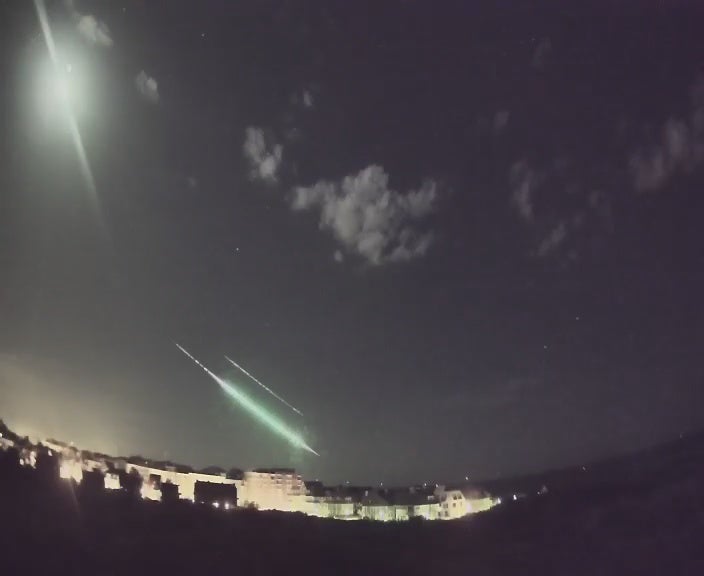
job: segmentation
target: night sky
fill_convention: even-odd
[[[58,437],[95,450],[170,459],[198,466],[294,466],[306,476],[331,482],[402,483],[488,478],[576,463],[666,440],[704,424],[704,241],[701,222],[704,215],[704,4],[696,2],[273,1],[185,1],[46,2],[62,67],[70,67],[68,104],[76,118],[96,186],[87,186],[69,130],[66,109],[45,79],[51,64],[32,1],[9,0],[0,7],[2,134],[0,156],[0,418],[21,431]],[[174,340],[298,429],[321,457],[295,451],[227,399],[216,384],[175,348]],[[232,357],[305,414],[298,416],[228,365],[223,355]]]

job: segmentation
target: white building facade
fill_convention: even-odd
[[[292,512],[304,512],[306,507],[306,490],[302,477],[292,469],[284,468],[267,468],[245,472],[242,483],[238,490],[238,504],[242,507],[254,507],[261,510],[276,510]]]

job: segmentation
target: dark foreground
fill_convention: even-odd
[[[0,452],[0,574],[77,574],[106,575],[209,574],[421,574],[537,574],[652,575],[704,574],[704,479],[701,450],[690,449],[676,457],[650,456],[650,464],[614,466],[586,481],[568,483],[545,495],[499,506],[490,512],[455,522],[411,522],[399,525],[319,520],[296,515],[247,511],[225,512],[180,502],[165,504],[145,502],[126,493],[108,493],[85,484],[76,488],[55,478],[50,467],[19,468],[15,455]]]

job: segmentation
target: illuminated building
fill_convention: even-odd
[[[312,516],[345,520],[406,521],[415,518],[423,518],[428,520],[455,519],[488,509],[501,502],[482,491],[465,486],[454,488],[426,485],[407,488],[368,488],[348,486],[325,487],[321,482],[306,482],[292,468],[262,468],[245,472],[233,469],[227,474],[223,469],[212,467],[196,472],[190,467],[167,462],[150,461],[142,457],[115,458],[102,454],[79,450],[72,446],[51,439],[37,446],[24,439],[20,439],[4,430],[0,440],[0,449],[17,448],[21,466],[35,466],[38,452],[45,448],[59,458],[59,477],[79,483],[95,478],[105,490],[130,490],[124,475],[138,476],[134,481],[140,480],[142,498],[155,501],[189,500],[224,511],[247,507],[288,512],[299,512]]]
[[[408,511],[409,518],[421,518],[427,520],[437,520],[439,516],[440,506],[439,500],[433,488],[425,486],[414,486],[407,489],[392,491],[395,502],[408,505]]]
[[[37,453],[33,448],[25,447],[20,450],[19,455],[19,461],[21,466],[36,468],[36,461]]]
[[[439,519],[457,519],[467,514],[467,508],[465,499],[461,490],[446,490],[441,486],[435,491],[440,501],[440,508]]]
[[[188,467],[170,464],[161,467],[157,467],[158,463],[153,466],[139,464],[135,464],[127,462],[125,465],[125,471],[129,473],[134,472],[138,473],[144,482],[155,482],[157,477],[159,483],[168,483],[178,486],[179,498],[185,500],[195,501],[195,488],[197,482],[206,482],[218,484],[228,484],[235,485],[239,493],[241,481],[228,478],[224,474],[220,475],[208,474],[194,472]]]
[[[99,457],[92,455],[87,455],[82,458],[82,463],[84,471],[96,471],[105,474],[109,471],[109,467],[107,463],[110,457]]]
[[[252,506],[262,510],[300,511],[305,508],[306,494],[305,486],[301,476],[292,469],[286,468],[262,468],[245,472],[241,488],[238,486],[239,500],[239,505],[244,507]]]
[[[432,496],[426,496],[424,501],[413,504],[413,508],[412,517],[418,518],[422,518],[426,520],[439,520],[440,508],[439,502]]]
[[[205,481],[198,481],[195,485],[195,501],[200,504],[210,505],[227,510],[236,507],[237,503],[237,489],[235,485],[230,483],[216,483]]]
[[[71,458],[76,459],[80,457],[80,451],[71,445],[53,439],[43,440],[42,444],[47,447],[54,451],[57,455],[60,455],[66,458]]]
[[[359,488],[347,486],[342,487],[326,488],[318,483],[307,483],[307,493],[303,513],[314,516],[348,520],[357,519],[364,519],[378,521],[406,521],[416,517],[432,520],[439,518],[440,510],[439,500],[432,490],[419,490],[412,488],[385,489]]]
[[[361,501],[360,512],[360,517],[367,519],[381,521],[388,521],[395,520],[395,510],[388,500],[386,499],[376,490],[366,490]]]
[[[118,474],[112,473],[107,473],[104,477],[104,485],[106,490],[120,490],[121,488],[120,478]]]
[[[331,488],[326,488],[319,482],[305,483],[306,493],[301,511],[310,516],[341,519],[358,519],[358,498],[355,498],[352,491],[341,487]]]
[[[151,482],[147,481],[142,483],[142,486],[140,492],[142,498],[144,499],[156,501],[161,501],[161,490],[159,486]]]
[[[498,503],[487,494],[474,488],[452,489],[448,490],[443,486],[438,486],[435,491],[440,503],[440,508],[439,519],[454,519],[462,517],[466,515],[487,510]]]
[[[438,498],[432,491],[402,488],[389,490],[367,490],[361,501],[360,516],[366,519],[384,521],[405,521],[418,517],[433,521],[440,517],[440,504]]]
[[[66,459],[62,459],[59,468],[59,474],[62,479],[75,481],[77,483],[81,483],[83,476],[83,469],[81,460]]]

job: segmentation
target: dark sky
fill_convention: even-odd
[[[572,2],[274,1],[203,1],[47,2],[49,19],[70,93],[67,106],[51,90],[49,58],[33,4],[15,0],[0,7],[2,137],[0,158],[0,417],[22,430],[61,437],[94,449],[221,466],[295,465],[308,477],[361,483],[435,481],[493,477],[573,463],[658,442],[704,424],[703,310],[704,120],[704,5],[696,2]],[[296,427],[322,456],[301,455],[241,410],[174,347],[174,340]],[[226,363],[226,353],[306,414],[298,417]],[[95,192],[87,186],[68,127],[69,109],[76,119],[95,181]]]

